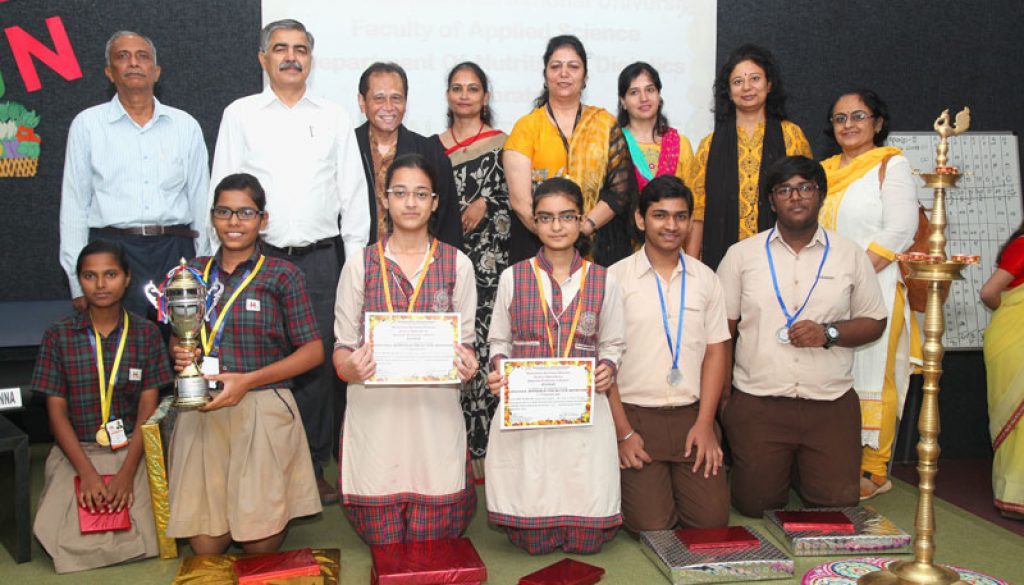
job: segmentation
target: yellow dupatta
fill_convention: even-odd
[[[568,160],[566,166],[566,177],[577,183],[583,192],[584,202],[584,214],[588,213],[598,202],[601,189],[604,184],[608,166],[610,134],[616,123],[615,117],[602,108],[593,106],[584,106],[582,115],[571,136]]]
[[[898,148],[892,147],[877,147],[854,158],[844,167],[840,168],[841,154],[830,157],[821,163],[826,172],[828,187],[828,192],[819,215],[819,223],[828,229],[835,230],[837,223],[838,209],[848,187],[886,159],[903,152]]]
[[[994,449],[997,449],[1016,424],[1024,401],[1024,351],[1024,329],[1021,325],[1024,321],[1024,286],[1019,286],[1003,294],[999,308],[994,312],[990,323],[984,332],[984,355],[988,381],[989,427]]]

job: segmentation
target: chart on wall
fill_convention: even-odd
[[[943,343],[948,350],[976,350],[982,347],[984,330],[990,321],[991,313],[980,301],[979,292],[982,285],[994,271],[996,256],[1008,237],[1021,223],[1024,215],[1017,136],[1011,133],[968,132],[949,140],[949,164],[958,167],[963,175],[955,188],[947,190],[947,254],[981,255],[981,263],[963,269],[964,280],[953,284],[945,309],[946,328]],[[901,148],[915,172],[929,172],[934,169],[938,136],[931,132],[891,133],[886,144]],[[929,213],[933,205],[934,191],[924,186],[922,181],[918,189],[918,199]]]

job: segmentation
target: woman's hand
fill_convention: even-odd
[[[106,487],[108,500],[108,506],[109,510],[117,512],[132,505],[134,501],[133,490],[134,474],[134,470],[130,471],[124,465],[121,468]]]
[[[483,197],[479,197],[470,203],[462,213],[461,219],[463,234],[470,234],[475,230],[485,215],[487,207],[486,202]]]
[[[376,370],[376,364],[368,345],[364,345],[354,351],[343,349],[336,350],[336,356],[346,351],[348,355],[344,355],[339,359],[335,357],[336,371],[340,378],[350,383],[361,383],[373,375]]]
[[[614,381],[613,370],[609,365],[602,363],[595,369],[595,388],[598,393],[606,393],[610,388]]]
[[[460,344],[456,343],[455,348],[456,355],[454,361],[460,380],[465,383],[475,376],[479,368],[474,351]]]
[[[199,411],[207,412],[226,407],[232,407],[237,405],[252,387],[247,374],[234,372],[229,372],[216,375],[210,375],[204,376],[205,379],[220,383],[223,388],[218,395],[214,397],[212,401],[202,406]]]
[[[79,506],[86,508],[92,513],[107,509],[109,502],[107,490],[102,478],[94,469],[91,473],[79,475],[80,479],[78,499]]]

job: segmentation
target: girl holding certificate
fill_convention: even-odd
[[[44,483],[33,532],[52,559],[58,574],[95,568],[157,555],[158,549],[146,474],[141,463],[143,441],[132,432],[156,410],[158,388],[171,382],[172,374],[158,329],[152,322],[124,310],[121,302],[131,280],[126,255],[120,244],[99,240],[85,245],[78,258],[76,271],[87,305],[86,310],[51,326],[44,334],[30,389],[45,394],[51,429],[56,441],[45,463]],[[126,511],[131,526],[126,530],[88,532],[88,518],[109,517]]]
[[[454,363],[458,378],[465,384],[478,370],[473,348],[477,294],[472,263],[466,255],[432,236],[429,225],[438,205],[436,172],[422,155],[410,154],[397,157],[386,175],[386,198],[383,203],[388,213],[389,233],[344,266],[339,284],[336,306],[334,364],[339,377],[348,382],[348,400],[341,439],[338,486],[344,510],[356,532],[370,545],[455,538],[469,525],[476,503],[458,383],[365,384],[377,371],[373,350],[364,338],[364,316],[368,313],[458,313],[460,328]]]
[[[532,428],[527,430],[501,430],[501,415],[493,418],[486,466],[488,515],[490,522],[506,530],[512,543],[532,554],[544,554],[559,548],[572,553],[595,553],[616,534],[621,523],[619,470],[615,431],[606,393],[613,383],[617,365],[625,347],[622,302],[614,279],[604,268],[585,260],[577,248],[583,212],[583,196],[579,187],[567,178],[551,178],[537,187],[532,202],[533,221],[542,246],[536,257],[518,263],[501,273],[489,337],[492,369],[487,378],[491,391],[498,395],[505,381],[498,370],[502,358],[597,358],[590,426]]]
[[[220,389],[211,392],[214,398],[199,411],[182,411],[176,422],[169,450],[169,492],[170,514],[166,535],[177,538],[188,538],[195,554],[222,554],[234,540],[248,553],[269,552],[279,549],[289,520],[322,511],[302,422],[290,388],[292,379],[323,362],[323,351],[303,275],[292,263],[263,255],[258,244],[259,232],[267,227],[266,196],[257,178],[243,173],[226,176],[216,187],[211,217],[221,247],[215,256],[195,259],[190,264],[209,284],[218,281],[225,287],[202,332],[202,371]],[[175,346],[176,370],[190,364],[189,351]]]

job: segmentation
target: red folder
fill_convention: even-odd
[[[776,515],[784,530],[788,532],[815,531],[827,534],[851,534],[855,532],[855,527],[851,520],[841,511],[799,510],[801,511],[779,511]]]
[[[755,548],[760,546],[760,540],[745,527],[741,526],[729,526],[717,528],[693,528],[676,530],[674,534],[691,550],[696,551],[705,550],[745,548]]]
[[[458,539],[376,545],[370,546],[373,563],[371,577],[371,585],[434,585],[464,583],[481,583],[487,579],[486,568],[469,539],[459,537]]]
[[[112,531],[127,530],[131,528],[131,522],[128,505],[119,512],[109,512],[104,510],[91,513],[87,507],[78,506],[80,531],[82,534]],[[75,476],[74,483],[76,502],[79,501],[81,480],[79,476]],[[102,479],[106,485],[113,479],[114,475],[102,475]]]
[[[525,576],[519,580],[518,585],[592,585],[598,582],[605,572],[603,568],[566,558],[535,572]]]
[[[320,567],[310,548],[266,554],[237,559],[234,563],[234,571],[238,579],[238,585],[262,585],[271,579],[282,579],[301,576],[319,576],[321,572]]]

